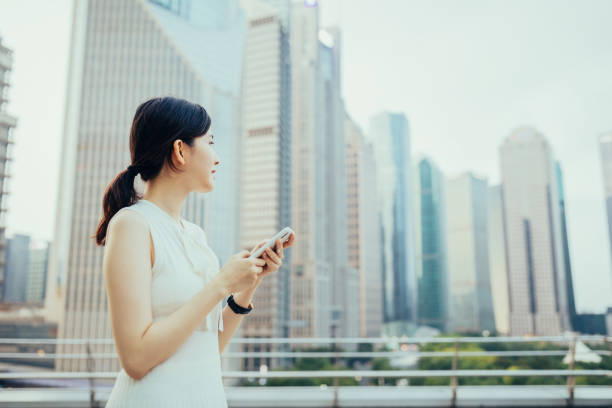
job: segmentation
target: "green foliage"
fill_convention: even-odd
[[[461,356],[458,362],[458,368],[466,370],[488,370],[565,369],[569,368],[563,363],[563,356],[544,356],[498,357],[494,356],[478,357]],[[334,365],[333,358],[297,358],[289,370],[309,371],[346,370],[355,369],[356,365],[365,366],[374,371],[396,370],[391,364],[389,358],[381,357],[376,358],[358,357],[359,358],[339,359],[338,365]],[[469,377],[459,378],[459,385],[566,385],[567,378],[563,376],[549,377]],[[544,342],[530,343],[506,342],[508,343],[463,343],[459,345],[459,351],[528,351],[567,350],[566,344]],[[333,385],[333,378],[313,378],[277,379],[267,379],[266,386],[317,386],[322,384]],[[417,366],[418,370],[451,370],[453,357],[426,357],[420,359]],[[447,377],[409,378],[409,385],[433,386],[437,385],[448,386],[451,379]],[[612,385],[612,377],[581,376],[576,378],[576,385]],[[603,356],[600,364],[576,362],[575,369],[603,369],[612,370],[612,356]],[[420,346],[420,352],[454,352],[454,343],[429,343]],[[338,379],[338,385],[359,385],[358,381],[353,378]],[[361,380],[361,384],[376,385],[381,384],[379,378],[369,378]],[[357,350],[367,352],[376,350],[372,344],[360,344]],[[395,385],[400,378],[383,378],[381,382],[385,385]],[[320,347],[315,349],[307,349],[301,351],[332,351],[331,347]],[[258,385],[258,381],[243,381],[242,385],[249,386]],[[608,343],[607,345],[593,347],[593,349],[608,350],[612,348]],[[392,351],[385,347],[379,347],[378,351]],[[335,349],[341,351],[340,346]]]

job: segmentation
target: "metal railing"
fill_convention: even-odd
[[[612,370],[596,369],[575,369],[576,357],[576,343],[580,341],[609,346],[607,350],[590,350],[589,353],[601,356],[612,356],[612,337],[568,335],[563,336],[515,337],[494,337],[420,338],[400,337],[378,338],[238,338],[232,339],[231,344],[280,344],[284,345],[359,344],[383,344],[401,351],[335,351],[331,352],[313,351],[271,351],[225,352],[222,357],[229,358],[261,357],[276,358],[348,358],[407,357],[422,358],[441,357],[452,358],[451,370],[346,370],[312,371],[224,371],[223,378],[254,379],[281,378],[329,378],[334,380],[334,389],[338,389],[337,378],[377,378],[380,385],[384,384],[384,378],[402,378],[449,377],[452,391],[452,405],[457,399],[458,379],[466,377],[546,377],[555,376],[566,377],[568,397],[571,402],[574,398],[575,380],[576,376],[589,376],[612,377]],[[4,360],[67,359],[87,359],[87,372],[8,372],[0,373],[0,380],[39,379],[85,379],[89,381],[90,389],[90,400],[94,401],[94,379],[114,379],[118,372],[95,372],[92,363],[96,359],[117,359],[117,353],[91,353],[91,346],[113,344],[113,339],[0,339],[0,345],[86,345],[86,353],[47,353],[41,350],[35,353],[11,352],[0,353],[0,363]],[[459,369],[459,358],[496,357],[550,357],[569,356],[568,369],[471,370]],[[531,342],[549,342],[565,348],[552,350],[461,351],[461,345],[468,343],[529,343]],[[434,343],[453,344],[453,351],[417,351],[402,348],[404,344],[424,345]]]

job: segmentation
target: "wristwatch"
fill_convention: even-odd
[[[228,306],[232,309],[233,312],[237,314],[248,314],[253,308],[253,307],[252,303],[249,303],[248,308],[245,308],[237,304],[234,299],[233,294],[228,298],[227,302]]]

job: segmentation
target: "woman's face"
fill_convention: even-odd
[[[189,149],[190,153],[190,157],[187,162],[188,172],[192,177],[192,190],[199,192],[208,192],[213,190],[215,177],[214,172],[216,171],[215,167],[221,162],[213,148],[214,140],[213,136],[209,131],[203,136],[194,138],[194,145]]]

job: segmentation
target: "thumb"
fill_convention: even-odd
[[[247,258],[249,256],[251,252],[247,250],[244,250],[242,251],[238,254],[237,254],[239,258]]]

